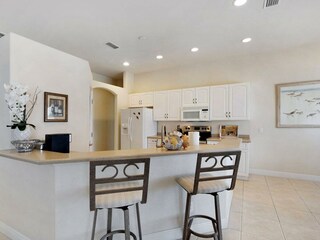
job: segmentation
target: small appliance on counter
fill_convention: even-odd
[[[222,137],[237,137],[238,135],[238,126],[236,125],[220,125],[219,134],[220,139]]]
[[[45,143],[43,147],[43,150],[58,152],[65,153],[69,153],[70,151],[71,134],[69,133],[65,133],[61,134],[46,134],[45,137]]]
[[[199,143],[204,144],[206,144],[206,140],[211,137],[211,126],[182,126],[182,128],[181,129],[183,134],[185,134],[189,135],[189,132],[199,132],[200,140],[199,138]]]

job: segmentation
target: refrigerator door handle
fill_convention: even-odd
[[[132,117],[129,117],[128,122],[128,126],[129,128],[128,130],[130,142],[131,144],[133,139],[132,136]]]

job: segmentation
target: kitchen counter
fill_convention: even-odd
[[[0,150],[0,156],[16,160],[23,161],[36,164],[59,164],[77,162],[85,162],[99,160],[113,160],[127,158],[152,157],[163,156],[176,155],[191,154],[203,152],[222,151],[226,151],[232,149],[239,149],[241,139],[237,138],[227,138],[225,139],[219,139],[219,144],[215,145],[211,145],[201,144],[198,146],[189,146],[186,150],[182,149],[177,151],[169,151],[163,148],[134,149],[126,150],[97,151],[95,152],[78,152],[62,153],[38,150],[33,150],[32,152],[22,153],[18,153],[15,149],[7,150]]]
[[[224,139],[237,139],[237,138],[242,140],[242,143],[251,143],[250,135],[239,135],[238,137],[234,137],[230,136],[231,137],[225,136],[227,137],[222,137],[220,138],[218,134],[215,134],[211,136],[211,138],[206,139],[209,141],[220,141]]]
[[[22,240],[68,240],[72,239],[85,240],[90,239],[92,226],[93,213],[89,209],[89,161],[144,157],[150,157],[150,174],[147,203],[141,205],[141,218],[144,240],[168,240],[181,239],[185,200],[185,193],[175,180],[178,176],[194,174],[197,156],[198,152],[206,152],[238,150],[242,139],[222,139],[217,145],[208,145],[190,146],[186,150],[170,151],[163,149],[140,149],[92,152],[72,152],[68,154],[35,150],[28,153],[18,153],[14,150],[0,150],[0,222],[1,230],[13,239]],[[212,196],[201,195],[192,199],[192,209],[191,214],[199,213],[212,215],[214,211]],[[232,191],[224,191],[220,195],[222,226],[227,227],[232,197]],[[101,211],[97,225],[97,236],[101,236],[105,231],[105,213]],[[121,211],[114,211],[113,228],[121,228],[123,224],[123,217]],[[198,223],[194,225],[201,231],[206,232],[212,230],[209,223]],[[131,218],[132,231],[137,232],[136,219]]]
[[[214,134],[209,138],[206,140],[216,141],[220,141],[222,139],[229,139],[238,138],[242,140],[242,143],[251,143],[250,135],[240,135],[237,137],[224,137],[220,138],[219,135],[220,134]],[[148,136],[148,138],[155,139],[161,138],[161,136],[159,135],[155,136]]]

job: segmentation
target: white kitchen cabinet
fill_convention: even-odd
[[[159,91],[154,93],[154,104],[153,108],[154,118],[155,121],[169,121],[180,120],[181,108],[181,90],[171,90],[169,91]]]
[[[182,107],[186,107],[203,106],[208,107],[210,103],[209,99],[210,97],[210,88],[208,87],[201,87],[197,88],[194,88],[182,89]]]
[[[214,86],[210,86],[210,104],[211,120],[249,120],[249,83],[240,83],[238,84],[233,84]]]
[[[240,161],[239,165],[237,178],[240,179],[244,180],[248,180],[249,176],[249,164],[250,156],[249,143],[241,143],[240,147],[241,153]],[[218,144],[219,144],[219,140],[207,140],[207,144],[213,145]]]
[[[152,107],[154,103],[154,92],[144,92],[146,93],[141,93],[129,94],[129,107]]]
[[[241,143],[240,150],[241,148],[241,155],[240,162],[238,170],[238,179],[248,180],[249,176],[249,162],[250,158],[249,143]]]

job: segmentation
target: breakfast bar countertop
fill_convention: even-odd
[[[197,146],[189,146],[186,150],[183,149],[175,151],[170,151],[163,148],[134,149],[126,150],[113,150],[105,151],[83,152],[78,152],[62,153],[38,150],[34,150],[31,152],[22,153],[18,153],[15,149],[5,150],[0,150],[0,156],[12,159],[41,165],[52,164],[59,164],[77,162],[85,162],[97,160],[113,160],[127,158],[152,157],[171,155],[175,155],[192,154],[216,151],[222,151],[239,150],[242,140],[239,138],[228,138],[224,139],[221,139],[217,145],[211,145],[201,144]]]
[[[239,135],[238,137],[234,137],[230,136],[222,137],[220,139],[219,134],[215,134],[213,135],[209,138],[207,140],[215,141],[219,141],[223,139],[231,139],[238,138],[242,140],[242,143],[251,143],[250,135]]]

